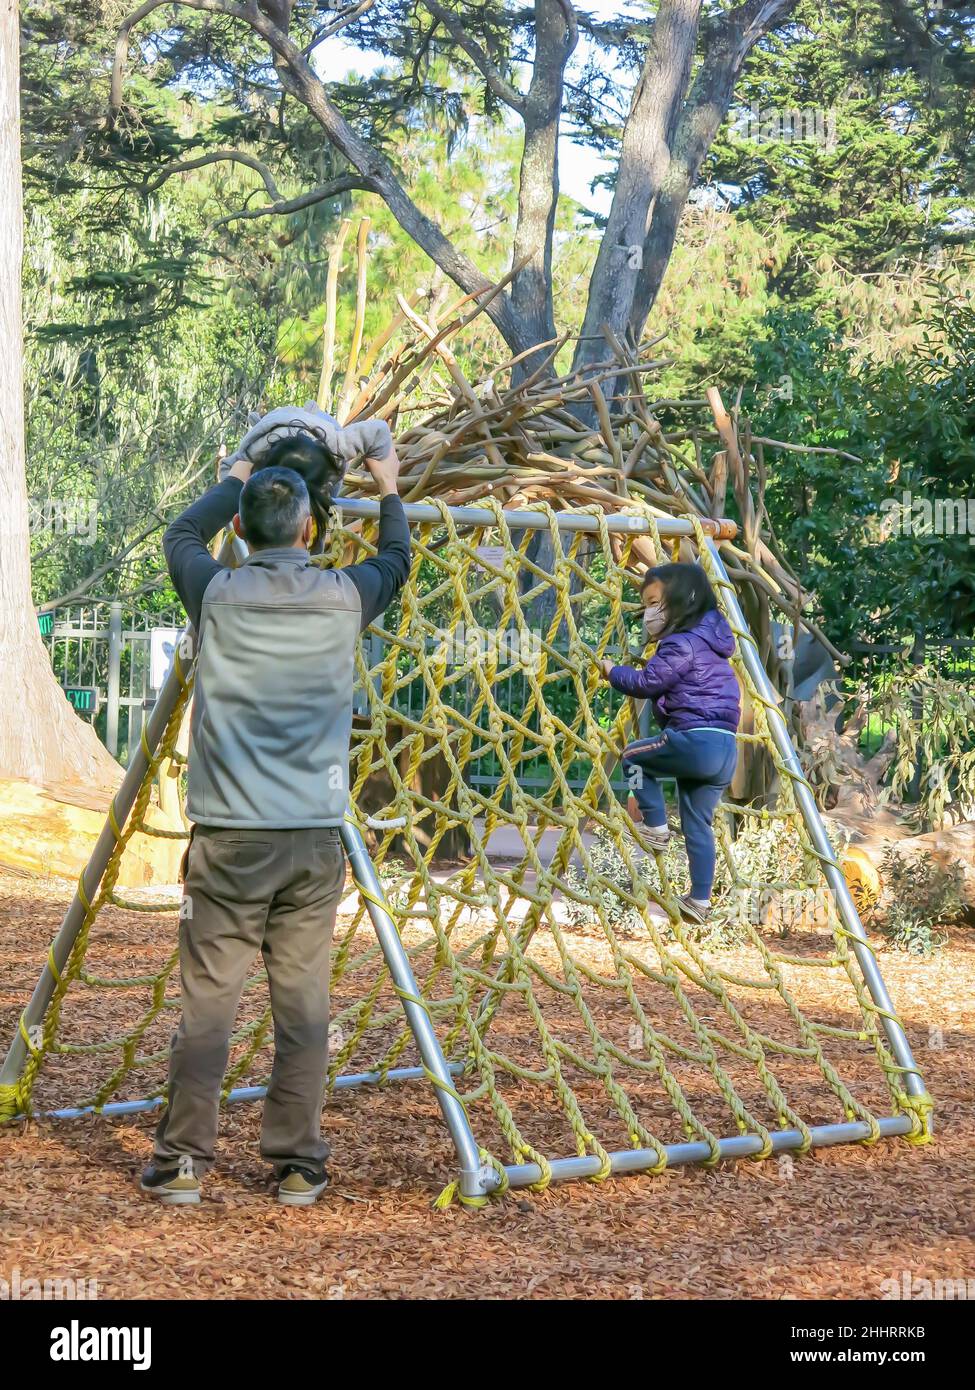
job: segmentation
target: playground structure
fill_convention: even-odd
[[[608,516],[601,508],[506,510],[489,498],[475,507],[413,502],[414,556],[410,582],[382,628],[383,660],[370,668],[363,643],[357,655],[358,689],[370,718],[353,738],[351,808],[343,834],[359,902],[338,927],[333,958],[333,1088],[406,1082],[433,1086],[456,1156],[456,1174],[438,1200],[480,1205],[494,1193],[574,1178],[747,1157],[897,1136],[921,1143],[929,1136],[931,1106],[721,555],[726,524],[692,515],[665,518],[635,499]],[[699,558],[737,637],[735,667],[754,717],[741,742],[765,749],[777,772],[774,805],[722,807],[718,831],[725,876],[723,911],[735,914],[745,935],[749,974],[734,970],[677,913],[675,885],[662,859],[649,869],[609,779],[639,716],[630,703],[611,700],[594,662],[629,652],[637,605],[628,598],[634,545],[646,559]],[[178,655],[10,1047],[0,1079],[0,1120],[27,1114],[132,1113],[161,1103],[168,1025],[179,1006],[173,930],[136,955],[140,968],[117,974],[111,937],[98,934],[114,905],[174,921],[176,902],[136,902],[115,891],[121,854],[143,822],[159,764],[173,758],[192,683],[192,665]],[[248,984],[224,1088],[229,1101],[260,1097],[270,1021],[257,974]],[[759,894],[813,894],[820,910],[792,938],[775,940],[747,905]],[[347,563],[369,551],[377,505],[345,498],[326,563]],[[771,826],[783,855],[758,876],[735,856],[740,824]],[[830,980],[830,1003],[806,1012],[796,999],[806,975]],[[515,832],[524,852],[504,868],[487,851],[499,829]],[[465,768],[488,753],[500,772],[489,794],[465,779]],[[503,709],[497,692],[516,677],[528,683],[523,712]],[[438,847],[459,829],[471,847],[459,863],[438,860]],[[446,763],[447,780],[432,796],[420,773],[435,757]],[[548,534],[553,559],[543,570],[527,553],[538,530]],[[384,804],[367,819],[358,809],[365,789],[386,787]],[[397,698],[408,687],[422,692],[419,712],[405,715]],[[404,846],[406,874],[388,873],[394,843]],[[535,796],[526,772],[546,768],[549,785]],[[472,706],[453,699],[461,681],[475,683]],[[614,855],[617,874],[594,851],[593,834]],[[371,857],[361,832],[368,822],[379,838]],[[581,920],[594,924],[595,940],[580,941]]]

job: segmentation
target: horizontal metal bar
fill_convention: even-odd
[[[47,636],[47,640],[74,640],[80,638],[101,641],[107,641],[110,635],[110,630],[107,626],[97,628],[72,626],[56,624],[53,631]],[[119,635],[122,639],[133,643],[137,642],[145,644],[151,642],[152,628],[123,630]],[[175,627],[175,624],[158,624],[159,627]]]
[[[461,506],[448,509],[454,523],[466,526],[491,527],[496,525],[495,513],[485,508]],[[547,529],[550,521],[544,512],[529,510],[506,510],[503,515],[510,530],[531,529]],[[340,496],[334,502],[345,517],[362,518],[376,518],[379,514],[379,503],[370,499],[348,498]],[[613,533],[650,534],[650,522],[643,517],[612,515],[605,518],[607,529]],[[590,514],[555,513],[559,529],[570,531],[599,532],[599,518]],[[407,521],[414,523],[436,522],[442,519],[439,508],[426,503],[404,503]],[[694,536],[692,521],[677,518],[663,517],[655,519],[660,536]],[[717,527],[725,528],[721,535],[732,535],[736,523],[725,520],[716,523],[701,519],[706,530]]]
[[[865,1122],[849,1122],[810,1128],[814,1148],[860,1141],[870,1136],[870,1126]],[[554,1160],[550,1164],[552,1179],[557,1181],[595,1176],[601,1170],[601,1162],[597,1155]],[[609,1155],[613,1174],[645,1171],[659,1163],[659,1153],[653,1149],[615,1151]],[[699,1163],[710,1159],[711,1149],[705,1141],[668,1145],[665,1150],[669,1167]],[[719,1152],[721,1160],[735,1160],[753,1156],[761,1151],[764,1143],[759,1135],[745,1135],[719,1140]],[[540,1182],[543,1173],[537,1163],[505,1166],[510,1185],[516,1189]],[[771,1132],[773,1152],[784,1152],[801,1148],[804,1136],[797,1129]],[[911,1133],[912,1121],[909,1116],[880,1118],[878,1125],[883,1138]],[[493,1172],[490,1179],[485,1175],[485,1191],[492,1190],[500,1180]]]
[[[397,1081],[424,1078],[427,1073],[423,1067],[395,1068],[384,1074],[378,1071],[345,1074],[338,1077],[334,1084],[335,1089],[346,1089],[364,1085],[377,1084],[384,1080]],[[136,1114],[159,1108],[163,1102],[161,1096],[125,1102],[113,1102],[105,1105],[97,1113],[103,1116],[114,1116]],[[52,1119],[71,1119],[80,1118],[97,1112],[93,1106],[76,1108],[66,1108],[37,1112],[38,1117]],[[266,1086],[234,1088],[226,1097],[228,1103],[246,1102],[261,1099],[266,1095]],[[450,1074],[461,1075],[464,1069],[462,1064],[448,1064]]]

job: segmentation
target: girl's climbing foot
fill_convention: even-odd
[[[693,925],[705,925],[711,913],[711,906],[708,900],[696,899],[687,894],[678,898],[680,914],[683,920]]]
[[[671,838],[671,832],[668,825],[652,826],[640,823],[639,830],[635,829],[635,837],[639,845],[647,851],[654,854],[661,853],[667,848]]]

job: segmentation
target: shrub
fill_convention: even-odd
[[[891,845],[886,849],[881,865],[883,892],[875,915],[882,933],[895,948],[923,958],[931,958],[945,943],[944,924],[957,919],[964,910],[961,870],[958,866],[944,867],[927,854],[907,856]]]

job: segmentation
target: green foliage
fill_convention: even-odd
[[[958,866],[945,867],[934,861],[930,855],[906,856],[891,845],[885,852],[881,865],[883,892],[876,914],[881,930],[893,947],[921,958],[930,958],[945,944],[947,937],[942,928],[962,915],[964,906],[961,890],[961,872]]]
[[[766,231],[726,212],[701,204],[688,207],[660,295],[646,327],[647,336],[666,331],[668,336],[659,353],[676,360],[661,376],[658,389],[661,396],[695,393],[701,381],[737,381],[751,377],[756,346],[774,336],[777,297],[772,287],[773,269],[786,255],[786,239],[774,228]]]
[[[870,695],[870,707],[880,727],[894,736],[895,756],[888,775],[887,793],[901,800],[910,799],[916,766],[923,767],[916,802],[910,807],[911,816],[923,825],[941,828],[948,808],[955,805],[966,820],[975,814],[975,693],[967,682],[951,678],[931,665],[917,667],[905,661],[877,679]]]
[[[928,73],[890,53],[890,12],[882,0],[850,6],[803,0],[796,12],[796,23],[776,32],[754,50],[737,85],[735,113],[709,154],[709,170],[741,207],[742,215],[762,226],[787,230],[792,252],[778,272],[778,283],[793,299],[800,295],[829,320],[835,309],[827,287],[817,277],[817,264],[825,255],[856,275],[883,273],[945,237],[955,215],[967,207],[970,179],[972,98],[969,81],[949,65]],[[808,120],[799,127],[801,138],[781,139],[782,122],[769,117],[788,112],[812,112],[819,120],[815,130]]]
[[[795,828],[775,819],[745,816],[737,834],[728,844],[731,863],[719,847],[710,918],[703,928],[687,928],[691,938],[707,949],[730,950],[746,944],[750,925],[775,931],[782,937],[800,925],[822,925],[822,913],[814,896],[821,881],[817,863],[804,848]],[[589,850],[594,869],[609,881],[611,887],[601,890],[603,917],[621,935],[645,937],[646,930],[639,916],[613,888],[633,893],[632,876],[613,841],[600,831]],[[675,833],[662,856],[664,874],[678,896],[690,890],[684,839]],[[664,888],[656,858],[630,850],[637,874],[658,898],[663,898]],[[600,915],[589,905],[567,900],[569,922],[578,930],[600,930]],[[570,887],[585,895],[593,891],[589,876],[571,865],[565,878]],[[830,823],[829,829],[835,845],[844,844],[844,831]],[[663,937],[672,935],[669,923],[660,922]]]
[[[619,895],[614,888],[633,893],[633,878],[612,840],[601,831],[594,839],[589,851],[593,870],[607,879],[611,887],[598,890],[602,911],[602,917],[614,931],[622,935],[632,936],[644,933],[643,925],[638,915]],[[601,924],[600,913],[590,905],[567,899],[566,906],[569,922],[576,930],[599,929]],[[597,890],[590,876],[574,865],[570,865],[565,875],[567,886],[581,894],[597,896]],[[642,859],[637,850],[630,850],[638,874],[649,882],[651,873],[656,874],[652,860]]]

